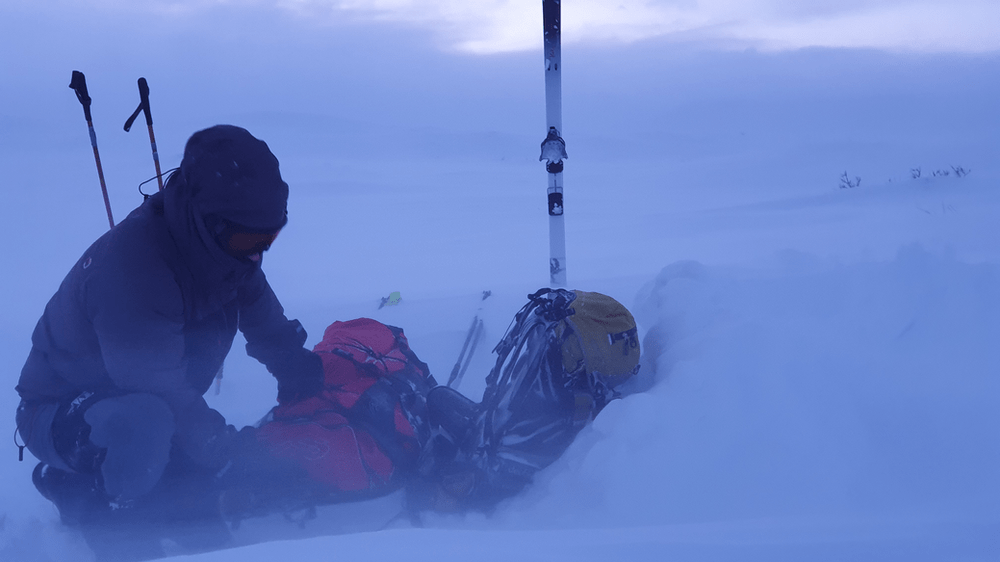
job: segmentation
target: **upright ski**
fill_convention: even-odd
[[[547,190],[548,202],[550,254],[550,286],[558,288],[567,285],[563,191],[563,159],[567,158],[565,143],[561,136],[562,127],[561,116],[561,13],[560,0],[543,0],[543,16],[547,135],[541,146],[540,161],[545,161],[548,174],[548,186]]]

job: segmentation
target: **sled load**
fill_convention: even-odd
[[[406,487],[409,510],[491,510],[499,501],[516,494],[531,482],[533,475],[560,457],[576,436],[619,392],[615,389],[638,372],[639,344],[635,321],[626,308],[610,297],[593,292],[543,289],[531,295],[496,348],[497,360],[479,404],[446,386],[438,386],[427,367],[409,347],[402,330],[367,318],[331,324],[314,351],[322,356],[326,378],[323,395],[302,402],[275,407],[260,423],[255,433],[269,455],[292,463],[307,475],[308,489],[298,500],[325,503],[372,498]]]

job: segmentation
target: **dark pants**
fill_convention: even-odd
[[[163,556],[160,538],[168,538],[193,551],[219,547],[229,539],[229,533],[220,515],[213,473],[195,465],[170,445],[175,427],[173,417],[165,402],[151,394],[101,393],[86,392],[71,399],[49,403],[21,403],[16,416],[19,431],[29,450],[43,463],[36,471],[36,487],[58,507],[64,523],[81,529],[86,540],[101,561],[121,561],[144,560]]]
[[[29,451],[42,462],[56,469],[84,475],[95,474],[111,500],[132,501],[151,491],[161,477],[169,459],[174,428],[173,414],[163,400],[151,394],[110,392],[85,392],[77,396],[58,402],[21,402],[16,417],[18,430]]]

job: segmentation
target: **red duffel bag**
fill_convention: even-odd
[[[335,322],[326,329],[323,339],[313,350],[322,358],[325,375],[325,387],[321,395],[296,403],[274,407],[258,426],[257,438],[275,457],[293,461],[303,468],[311,480],[336,495],[373,497],[398,489],[413,470],[429,434],[426,403],[427,392],[436,384],[427,367],[410,349],[402,330],[367,318]]]

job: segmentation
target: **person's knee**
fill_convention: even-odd
[[[105,490],[113,498],[123,500],[135,499],[151,491],[160,479],[170,457],[171,442],[175,429],[175,420],[170,408],[162,399],[150,394],[135,393],[104,399],[89,407],[84,414],[84,419],[90,426],[90,440],[96,445],[106,450],[100,468]]]
[[[22,401],[19,406],[16,413],[16,423],[17,431],[27,449],[40,461],[61,470],[69,471],[73,470],[57,449],[53,435],[53,423],[59,409],[59,404],[55,402],[49,403],[29,403]]]

